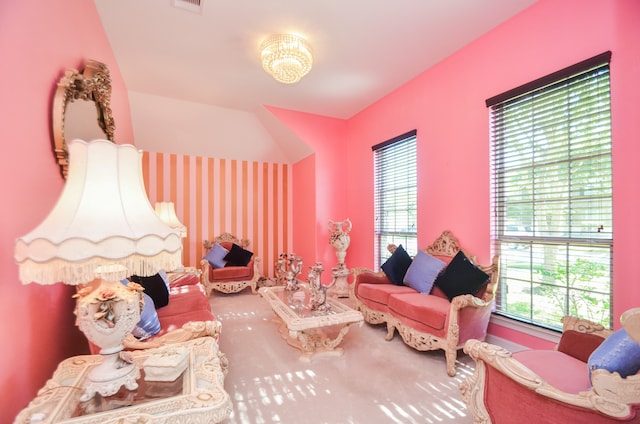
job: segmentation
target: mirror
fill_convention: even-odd
[[[53,104],[52,116],[53,120],[53,130],[54,152],[57,161],[61,169],[62,176],[66,179],[68,168],[68,153],[66,141],[78,138],[88,141],[98,138],[114,141],[115,124],[110,107],[111,93],[111,82],[108,68],[105,64],[92,60],[88,60],[82,73],[72,69],[68,69],[58,82]]]

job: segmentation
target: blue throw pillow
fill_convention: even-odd
[[[408,269],[411,264],[412,260],[411,258],[405,250],[402,245],[399,245],[391,256],[381,267],[384,272],[394,285],[403,285],[403,280]]]
[[[161,327],[155,306],[153,300],[150,296],[143,292],[142,292],[144,303],[143,308],[140,315],[140,319],[136,326],[131,332],[133,336],[141,340],[146,339],[160,332]],[[124,279],[120,282],[126,286],[130,283],[128,279]]]
[[[459,251],[454,257],[444,270],[436,279],[434,284],[440,288],[447,296],[451,300],[458,295],[469,294],[475,295],[482,286],[487,283],[490,276],[483,271],[470,261],[462,251]]]
[[[226,264],[225,256],[230,252],[228,250],[218,243],[215,243],[211,249],[207,253],[203,259],[207,259],[213,268],[225,268]]]
[[[588,360],[588,367],[590,376],[593,370],[600,369],[604,369],[610,372],[618,372],[622,378],[636,374],[640,368],[640,345],[630,337],[624,329],[621,329],[616,331],[608,337],[593,351]]]
[[[141,313],[140,320],[132,331],[132,333],[137,339],[144,340],[156,334],[160,331],[161,327],[154,303],[153,302],[152,298],[145,293],[143,293],[144,301],[143,309]]]
[[[421,250],[420,249],[414,258],[405,275],[403,281],[404,284],[416,290],[421,293],[430,293],[435,280],[441,271],[445,268],[446,264],[442,261]]]

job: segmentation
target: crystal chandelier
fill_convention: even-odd
[[[297,82],[311,70],[313,59],[311,48],[305,39],[296,35],[290,34],[275,34],[266,39],[262,44],[261,49],[261,59],[264,70],[278,81],[287,84],[292,84]]]

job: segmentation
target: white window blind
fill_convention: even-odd
[[[417,251],[417,173],[416,150],[416,131],[414,130],[372,147],[374,155],[374,161],[375,239],[374,247],[375,251],[375,267],[377,268],[390,256],[386,246],[391,243],[398,245],[402,244],[410,255],[415,255]]]
[[[500,254],[501,276],[497,299],[497,313],[544,327],[559,329],[563,315],[579,316],[611,328],[612,270],[612,184],[609,70],[610,53],[605,53],[501,96],[486,101],[490,107],[492,139],[492,203],[493,207],[492,238],[496,253]]]

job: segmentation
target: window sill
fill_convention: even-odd
[[[561,336],[561,332],[543,328],[498,315],[492,314],[490,321],[490,323],[504,327],[513,330],[557,344],[559,341]]]

